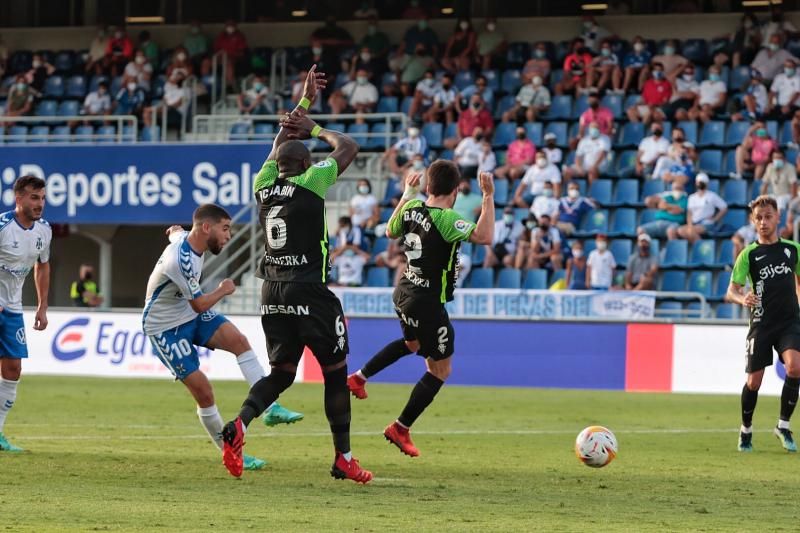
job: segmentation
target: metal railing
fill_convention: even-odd
[[[287,53],[285,49],[280,49],[274,51],[271,57],[270,84],[270,95],[278,95],[287,85]]]
[[[211,77],[211,105],[212,113],[216,108],[217,102],[220,101],[224,102],[227,94],[227,75],[228,63],[227,54],[223,51],[219,51],[212,56]],[[221,88],[219,86],[221,78]],[[221,72],[217,72],[221,68]]]
[[[655,317],[658,318],[668,317],[677,314],[684,318],[693,318],[700,319],[711,318],[711,310],[706,297],[702,293],[696,292],[678,292],[660,291],[655,293],[657,301],[662,300],[686,302],[696,300],[700,303],[700,309],[658,309],[656,306],[655,313]]]
[[[100,142],[123,143],[136,142],[138,138],[138,118],[131,115],[69,115],[67,116],[18,116],[14,117],[0,116],[0,130],[7,129],[6,133],[0,132],[0,139],[8,143],[24,143],[28,144],[62,142]],[[16,125],[33,126],[70,126],[70,132],[53,133],[35,133],[30,131],[14,133],[12,128]],[[79,126],[87,122],[91,124],[115,125],[115,133],[72,133],[72,126]]]

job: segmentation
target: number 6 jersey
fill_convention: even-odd
[[[259,264],[258,277],[271,281],[292,282],[325,283],[329,269],[328,238],[324,198],[327,191],[336,181],[338,174],[338,163],[331,157],[308,168],[303,174],[278,180],[279,172],[276,160],[267,160],[254,181],[254,194],[259,207],[259,221],[265,235],[265,253]]]

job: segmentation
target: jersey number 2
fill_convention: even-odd
[[[283,206],[277,206],[271,208],[268,213],[266,219],[266,230],[267,240],[270,248],[274,250],[280,249],[284,247],[287,241],[287,226],[285,220],[277,217]]]

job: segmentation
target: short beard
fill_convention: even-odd
[[[216,239],[209,239],[208,244],[208,249],[212,254],[217,255],[221,252],[223,247],[222,247]]]

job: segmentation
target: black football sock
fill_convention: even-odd
[[[343,453],[350,453],[350,427],[351,415],[350,392],[347,386],[347,366],[323,373],[324,381],[324,398],[325,410],[332,434],[334,446],[337,451]]]
[[[800,378],[794,378],[786,376],[781,397],[780,420],[788,422],[791,418],[797,402],[800,389]]]
[[[273,368],[270,374],[262,378],[257,382],[252,387],[247,398],[243,404],[239,415],[246,428],[251,421],[261,415],[266,409],[269,406],[278,399],[279,395],[289,387],[293,382],[296,374]]]
[[[758,397],[758,391],[753,391],[745,384],[743,388],[741,397],[742,413],[742,425],[748,428],[752,426],[752,420]]]
[[[361,372],[366,379],[373,376],[387,367],[393,364],[401,358],[412,353],[408,348],[404,339],[398,339],[388,344],[374,356],[361,368]]]
[[[404,427],[410,427],[422,413],[432,402],[444,383],[445,382],[428,372],[418,381],[412,392],[410,398],[398,420]]]

